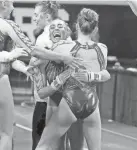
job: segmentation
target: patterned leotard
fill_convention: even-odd
[[[70,77],[68,81],[65,84],[59,91],[61,92],[59,93],[63,93],[63,95],[67,102],[70,108],[75,115],[78,119],[83,119],[87,117],[91,114],[93,113],[97,106],[98,102],[98,97],[96,91],[96,85],[92,83],[88,84],[85,84],[78,81],[72,77]],[[46,68],[47,79],[50,84],[56,77],[58,75],[64,71],[67,67],[62,63],[63,64],[58,64],[55,62],[50,61]],[[97,57],[100,68],[100,70],[104,69],[104,66],[105,62],[104,57],[101,51],[101,50],[97,44],[93,44],[88,47],[88,49],[95,49],[96,53],[97,53]],[[73,56],[76,56],[77,53],[80,48],[86,48],[85,45],[81,45],[80,43],[76,42],[76,44],[73,48],[72,50],[73,52]],[[58,92],[53,95],[56,103],[60,103],[60,99],[58,102],[57,101],[57,95],[56,94],[60,92]],[[87,69],[83,66],[81,66],[82,69]]]
[[[52,81],[56,79],[56,75],[57,76],[63,72],[65,68],[65,65],[63,63],[59,63],[59,64],[53,61],[50,61],[47,66],[45,70],[46,72],[46,77],[49,84],[51,84]],[[62,97],[62,89],[59,89],[61,90],[56,92],[51,96],[49,97],[57,104],[55,105],[59,105],[60,102]]]
[[[72,77],[70,77],[64,86],[63,91],[63,95],[65,98],[70,108],[78,120],[79,119],[83,119],[87,117],[93,113],[96,108],[98,104],[98,97],[96,91],[96,84],[94,83],[83,83],[79,81]],[[101,50],[97,44],[96,43],[92,45],[88,45],[88,47],[85,46],[87,45],[81,45],[81,44],[77,42],[77,43],[72,50],[74,56],[76,56],[76,55],[80,48],[85,49],[94,49],[97,55],[97,60],[99,64],[100,68],[99,67],[100,72],[103,68],[104,70],[105,61],[104,56]],[[87,69],[83,66],[81,66],[82,69]],[[78,71],[77,69],[76,71]]]

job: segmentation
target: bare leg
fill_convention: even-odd
[[[83,129],[83,125],[82,121],[78,120],[76,123],[72,124],[72,125],[69,129],[67,133],[68,133],[68,137],[70,141],[71,150],[82,150],[83,148],[84,140]]]
[[[84,139],[83,130],[83,126],[81,121],[77,121],[76,123],[72,124],[72,125],[68,130],[66,134],[62,136],[58,144],[58,150],[82,150],[83,148]],[[53,102],[55,101],[50,100],[50,102],[48,102],[47,112],[46,115],[47,115],[46,118],[46,122],[50,122],[49,121],[52,115],[56,110],[57,109],[57,105]]]
[[[65,100],[66,99],[62,99],[59,106],[58,107],[56,111],[56,112],[53,113],[52,116],[49,121],[43,132],[41,139],[36,149],[37,150],[55,150],[59,147],[57,146],[60,139],[66,132],[68,130],[72,123],[76,121],[76,120],[75,116],[74,116]]]
[[[84,136],[85,136],[88,147],[89,150],[101,150],[101,121],[100,117],[99,108],[97,107],[94,113],[89,116],[89,117],[84,120],[83,126]]]
[[[49,102],[48,100],[47,110],[46,115],[46,121],[47,125],[52,116],[54,112],[56,112],[58,107],[54,101],[53,102],[51,98]],[[65,143],[66,145],[65,141],[66,143],[65,139],[65,135],[62,137],[61,137],[59,141],[58,140],[58,144],[57,142],[56,145],[58,148],[58,150],[66,150],[65,147],[66,146]]]
[[[46,123],[47,125],[50,119],[51,119],[52,115],[55,111],[57,111],[58,106],[55,104],[55,102],[50,99],[47,103],[47,107],[46,116]]]
[[[11,150],[12,148],[12,139],[13,131],[14,115],[14,106],[12,93],[10,85],[8,76],[6,75],[5,75],[1,78],[0,79],[0,92],[1,90],[0,97],[0,131],[1,135],[0,142],[0,150]]]

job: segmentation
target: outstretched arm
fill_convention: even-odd
[[[13,69],[15,69],[17,71],[21,72],[25,74],[27,74],[27,70],[28,68],[25,63],[19,60],[15,60],[15,61],[11,63],[13,64],[11,64]]]
[[[22,56],[26,56],[26,51],[25,53],[23,48],[17,48],[9,52],[5,51],[0,52],[0,62],[11,62],[15,60],[19,57]]]
[[[133,12],[137,17],[137,0],[126,0]]]
[[[5,51],[1,51],[3,52],[0,52],[0,62],[8,62],[9,54],[10,56],[9,52]]]
[[[36,56],[35,53],[36,48],[35,47],[31,42],[28,37],[24,35],[24,34],[20,28],[16,23],[12,21],[6,20],[1,19],[0,22],[3,25],[0,28],[4,35],[5,34],[6,34],[10,36],[14,42],[17,42],[15,43],[26,49],[27,53],[33,55],[31,56]],[[62,54],[51,51],[44,49],[43,49],[45,54],[45,58],[44,59],[52,60],[57,61],[63,61],[67,58],[64,56],[62,56]],[[72,62],[72,57],[71,60]]]

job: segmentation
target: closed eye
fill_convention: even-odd
[[[50,28],[50,29],[54,30],[52,29],[55,29],[55,25],[51,25]]]
[[[58,28],[63,28],[63,25],[62,24],[58,24]]]

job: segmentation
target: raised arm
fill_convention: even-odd
[[[28,37],[24,35],[24,34],[20,28],[15,22],[7,20],[0,19],[0,22],[2,25],[0,28],[4,34],[6,34],[10,36],[15,43],[26,49],[27,53],[33,55],[31,56],[36,56],[35,53],[36,49],[37,50],[31,42]],[[57,61],[65,61],[66,59],[66,56],[62,56],[62,54],[51,51],[44,49],[43,48],[45,56],[44,59],[52,60]],[[67,57],[70,61],[69,63],[73,61],[73,58],[69,56],[70,57]]]
[[[137,17],[137,0],[126,0],[133,12]]]

